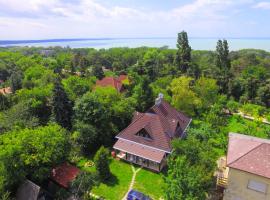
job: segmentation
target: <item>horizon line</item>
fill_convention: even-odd
[[[36,42],[49,42],[68,41],[73,41],[92,40],[104,40],[129,39],[175,39],[178,37],[167,36],[169,37],[163,36],[158,36],[156,37],[103,37],[81,38],[60,38],[34,39],[10,39],[0,40],[0,43],[5,42],[27,42],[31,43]],[[252,39],[270,39],[270,37],[211,37],[213,36],[208,37],[192,36],[188,38],[191,39]]]

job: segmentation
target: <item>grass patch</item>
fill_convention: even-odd
[[[157,200],[161,198],[164,198],[164,193],[163,188],[165,184],[163,179],[162,177],[162,173],[155,173],[145,169],[141,169],[137,174],[136,176],[135,183],[133,189],[134,189],[143,193],[151,197],[152,199]]]
[[[98,186],[93,188],[91,192],[97,195],[109,200],[121,200],[124,196],[128,190],[132,177],[132,172],[131,165],[123,162],[112,159],[110,165],[110,169],[112,174],[112,178],[105,183],[102,183]]]

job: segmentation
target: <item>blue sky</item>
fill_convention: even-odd
[[[215,37],[219,38],[238,37],[270,37],[270,1],[262,0],[0,0],[0,40],[11,39],[36,39],[59,38],[85,38],[108,37],[175,37],[177,33],[182,30],[186,30],[190,37]]]

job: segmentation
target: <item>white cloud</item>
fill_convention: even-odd
[[[261,2],[257,3],[257,4],[253,6],[254,8],[265,9],[270,9],[270,2]]]
[[[6,29],[4,33],[0,33],[1,37],[9,36],[8,32],[16,29],[16,23],[23,21],[24,28],[20,29],[20,33],[17,37],[25,38],[26,37],[33,37],[37,38],[42,37],[97,37],[138,36],[169,36],[174,35],[179,31],[184,29],[190,32],[194,35],[199,35],[200,32],[209,36],[222,31],[226,31],[226,26],[231,18],[238,14],[244,5],[252,3],[254,0],[195,0],[185,5],[174,8],[170,10],[150,10],[135,8],[115,6],[108,7],[94,0],[79,0],[75,2],[70,1],[67,3],[63,0],[0,0],[0,13],[10,22],[8,26],[13,28]]]

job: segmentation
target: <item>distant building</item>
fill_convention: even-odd
[[[120,76],[116,78],[114,77],[105,77],[101,80],[97,80],[96,84],[96,88],[97,86],[102,87],[112,87],[116,89],[119,93],[123,92],[125,88],[124,89],[123,81],[128,80],[128,77],[125,75],[120,75]]]
[[[270,200],[270,140],[253,137],[234,133],[229,133],[229,140],[227,156],[228,178],[228,182],[226,188],[224,192],[224,200]]]
[[[3,95],[7,95],[12,93],[11,87],[7,87],[5,88],[0,88],[0,93]]]
[[[117,140],[113,147],[115,150],[118,158],[125,160],[129,162],[134,163],[158,172],[166,165],[166,158],[172,151],[171,141],[176,138],[181,138],[185,137],[187,129],[192,119],[188,117],[184,114],[180,112],[173,108],[170,104],[163,100],[163,96],[164,95],[160,94],[156,101],[154,106],[149,109],[146,113],[135,112],[131,124],[127,128],[122,131],[116,136]]]

